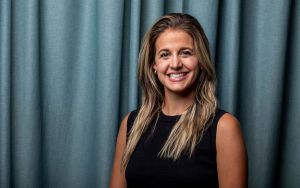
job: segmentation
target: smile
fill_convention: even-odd
[[[188,73],[182,72],[180,73],[174,73],[168,74],[168,77],[171,79],[169,80],[176,81],[180,81],[184,79],[187,74]]]

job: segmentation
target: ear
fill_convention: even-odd
[[[153,62],[152,67],[153,69],[157,71],[157,66],[155,62]]]

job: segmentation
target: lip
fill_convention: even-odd
[[[167,74],[168,77],[170,81],[174,82],[178,82],[183,80],[186,79],[188,72],[178,72],[174,73],[171,73]]]

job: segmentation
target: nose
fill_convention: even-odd
[[[176,70],[182,68],[182,63],[180,58],[176,55],[174,55],[171,61],[170,66],[171,68]]]

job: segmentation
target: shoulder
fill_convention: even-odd
[[[140,109],[136,109],[132,111],[127,114],[128,116],[128,121],[130,124],[134,124],[133,123],[138,114],[139,110]]]
[[[235,117],[231,114],[227,112],[224,112],[224,113],[220,118],[217,125],[218,129],[218,131],[234,131],[238,129],[240,129],[240,124],[236,117]]]
[[[124,132],[124,129],[126,133],[127,131],[127,135],[129,131],[133,125],[135,119],[138,113],[138,109],[137,109],[135,110],[134,110],[128,113],[127,114],[123,119],[121,123],[121,125],[120,130],[121,128]]]
[[[130,115],[130,113],[127,113],[123,118],[121,122],[121,128],[123,125],[123,127],[127,125],[128,119]]]
[[[216,134],[217,148],[219,144],[223,145],[227,143],[230,144],[230,142],[234,142],[237,140],[241,140],[242,138],[242,132],[240,128],[240,124],[238,120],[232,114],[225,112],[220,118],[217,124],[217,132]]]
[[[217,124],[216,142],[217,150],[220,150],[220,148],[225,148],[229,146],[233,146],[235,143],[239,142],[243,142],[242,130],[241,130],[239,121],[231,114],[226,112],[220,118]]]
[[[124,150],[126,146],[126,140],[127,124],[129,113],[123,118],[123,119],[120,126],[116,144],[115,155],[113,164],[112,173],[110,181],[110,186],[108,187],[126,187],[126,181],[124,172],[121,171],[121,163]]]
[[[130,113],[129,113],[125,115],[122,120],[120,126],[119,131],[119,135],[122,135],[122,137],[126,137],[127,127],[128,119],[130,115]]]
[[[224,139],[228,140],[230,138],[234,138],[232,137],[236,134],[241,135],[240,125],[238,120],[231,114],[223,110],[219,109],[217,109],[212,123],[213,131],[213,136],[214,134],[213,141],[215,146],[218,151],[218,146],[221,146],[219,145],[224,144]]]
[[[221,187],[246,187],[247,179],[247,155],[246,148],[242,134],[239,121],[232,115],[228,113],[224,113],[220,118],[218,122],[217,129],[216,139],[217,159],[217,166],[218,170],[219,182]]]
[[[246,156],[246,148],[239,121],[232,115],[228,113],[225,113],[218,121],[216,137],[216,143],[217,155],[227,158],[229,156],[231,156],[231,158],[235,158],[233,156],[237,157],[242,157],[242,158]]]

